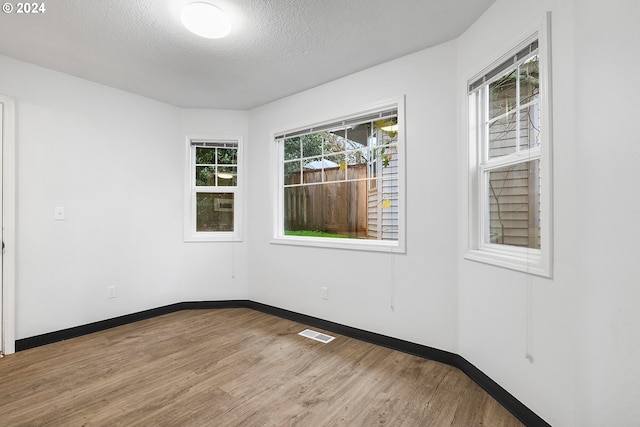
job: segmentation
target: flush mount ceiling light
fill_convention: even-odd
[[[184,6],[181,11],[181,20],[184,26],[193,33],[206,38],[221,38],[227,36],[231,30],[231,24],[229,16],[219,8],[209,3],[195,2]]]

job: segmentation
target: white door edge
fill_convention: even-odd
[[[16,250],[15,225],[15,192],[15,155],[16,143],[15,100],[9,97],[0,94],[0,102],[2,106],[2,147],[1,156],[2,164],[1,168],[2,174],[2,241],[4,245],[1,270],[2,284],[1,312],[2,318],[0,324],[2,329],[0,345],[4,354],[10,354],[15,352],[15,272]]]

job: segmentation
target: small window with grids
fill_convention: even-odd
[[[187,217],[185,223],[185,240],[239,240],[240,236],[239,184],[241,183],[239,176],[241,154],[240,139],[188,138],[188,154],[189,162],[188,171],[189,195],[187,203]]]

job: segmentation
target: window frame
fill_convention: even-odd
[[[405,105],[404,96],[400,96],[361,107],[352,109],[349,113],[337,115],[330,119],[320,120],[308,120],[299,125],[283,126],[281,130],[272,132],[270,138],[273,144],[274,172],[276,176],[274,180],[274,192],[273,233],[272,244],[277,244],[368,251],[406,253],[406,206],[405,187],[406,165],[405,152],[406,148],[405,127]],[[311,128],[321,128],[329,124],[361,117],[390,109],[397,109],[397,121],[398,129],[397,133],[398,187],[398,240],[350,239],[285,235],[284,226],[284,187],[284,143],[279,143],[276,136],[291,133]]]
[[[244,180],[243,175],[244,166],[243,143],[243,138],[239,136],[195,135],[188,135],[185,139],[185,190],[184,213],[184,242],[207,242],[242,241],[243,193]],[[195,177],[196,165],[196,150],[198,142],[215,144],[232,143],[237,143],[236,178],[236,186],[197,186]],[[205,232],[196,230],[197,198],[198,193],[221,194],[233,193],[233,231],[209,231]]]
[[[538,45],[540,84],[539,104],[540,110],[540,144],[536,147],[530,147],[523,153],[510,155],[509,160],[491,159],[485,161],[483,151],[485,142],[482,133],[486,131],[476,101],[478,96],[477,87],[472,90],[465,91],[468,115],[467,120],[468,149],[469,221],[468,248],[464,256],[465,259],[476,261],[544,277],[552,278],[553,245],[552,204],[553,177],[552,170],[552,127],[550,31],[550,13],[541,18],[521,41],[499,59],[467,81],[467,88],[492,70],[498,67],[537,39]],[[485,172],[499,165],[517,164],[536,160],[540,161],[540,249],[521,247],[506,244],[488,243],[486,237],[487,229],[489,198],[486,192]],[[493,80],[488,80],[479,87],[485,87]],[[503,70],[498,76],[505,75]]]

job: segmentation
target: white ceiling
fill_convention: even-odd
[[[0,54],[12,57],[182,107],[201,108],[248,109],[427,47],[455,38],[470,26],[495,0],[207,0],[232,14],[234,25],[231,35],[223,39],[204,39],[190,33],[179,23],[179,7],[190,0],[54,0],[45,2],[46,11],[41,14],[0,13]]]

